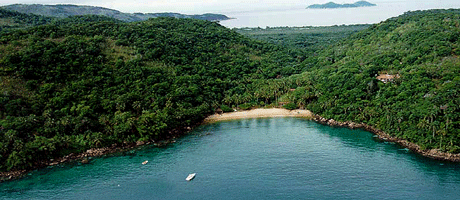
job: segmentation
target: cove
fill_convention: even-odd
[[[78,163],[67,164],[34,171],[22,179],[0,183],[0,199],[334,199],[456,199],[460,194],[460,164],[437,161],[422,157],[396,145],[380,141],[370,132],[327,126],[303,119],[286,117],[282,118],[248,119],[221,122],[200,126],[174,143],[163,147],[147,146],[123,153],[91,159],[90,164],[83,165]],[[184,179],[191,173],[197,173],[195,179],[189,182]],[[144,160],[150,161],[142,166]]]

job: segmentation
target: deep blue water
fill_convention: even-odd
[[[148,146],[124,153],[92,159],[90,165],[68,164],[32,172],[25,178],[0,184],[0,199],[159,199],[458,199],[460,195],[460,164],[436,161],[421,157],[394,144],[378,141],[370,132],[325,126],[304,119],[290,118],[270,118],[268,119],[249,119],[216,123],[199,127],[188,135],[165,147]],[[190,182],[184,181],[189,173],[197,173],[196,178]],[[145,165],[140,164],[146,160],[150,161]]]

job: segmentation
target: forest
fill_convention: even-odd
[[[343,27],[347,35],[341,38],[327,31],[292,34],[261,34],[228,29],[215,22],[192,19],[156,18],[140,22],[125,22],[101,16],[79,16],[43,23],[37,18],[28,29],[6,28],[0,34],[0,154],[1,171],[32,169],[51,159],[97,147],[120,146],[146,141],[159,141],[185,132],[218,109],[227,110],[277,106],[283,101],[285,109],[306,108],[321,116],[341,121],[351,121],[369,124],[393,136],[406,139],[426,149],[439,149],[445,152],[460,153],[459,122],[459,99],[460,77],[459,69],[460,10],[431,10],[410,12],[374,25]],[[7,18],[21,21],[11,12]],[[392,77],[384,81],[378,78],[385,75]]]
[[[260,93],[265,98],[275,98],[275,102],[289,102],[289,108],[305,108],[322,117],[343,122],[348,121],[367,124],[384,131],[391,136],[407,140],[418,145],[423,149],[437,149],[444,152],[460,153],[460,100],[459,96],[460,80],[460,42],[460,9],[407,12],[402,15],[371,26],[367,29],[358,32],[339,42],[319,51],[316,56],[309,57],[302,62],[303,73],[272,80],[266,80],[245,86],[248,89],[240,94],[236,93],[226,97],[223,101],[233,99],[237,96],[245,96],[248,102],[258,102],[261,98]],[[264,87],[272,88],[272,97],[265,96]],[[378,78],[386,75],[393,78],[384,81]],[[237,102],[229,101],[230,106]]]
[[[438,149],[445,152],[460,153],[460,100],[459,96],[460,80],[460,26],[460,10],[432,10],[409,12],[399,17],[386,20],[354,35],[331,48],[324,51],[317,58],[315,68],[303,75],[316,82],[310,86],[314,88],[315,100],[306,107],[312,111],[324,117],[344,121],[363,122],[382,130],[391,135],[420,145],[422,149]],[[379,75],[389,74],[395,77],[386,83],[378,79]]]
[[[287,47],[292,51],[298,51],[300,56],[304,59],[316,56],[318,52],[344,39],[357,32],[367,29],[370,25],[366,24],[361,24],[359,25],[348,25],[317,27],[310,26],[300,27],[287,27],[245,28],[234,28],[235,31],[250,38],[282,46]]]
[[[3,32],[0,38],[0,160],[2,170],[30,169],[44,161],[70,154],[82,152],[90,148],[135,143],[139,141],[156,141],[170,137],[200,122],[220,105],[226,91],[250,80],[263,80],[300,73],[300,62],[285,48],[249,39],[214,22],[190,19],[156,18],[141,22],[126,23],[115,20],[101,20],[101,16],[83,16],[70,18],[40,26],[34,26],[28,29],[10,30]],[[291,66],[290,70],[283,69],[287,65]]]

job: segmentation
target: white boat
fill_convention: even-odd
[[[142,162],[142,165],[144,165],[148,163],[147,159],[146,161]]]
[[[187,181],[191,181],[193,178],[194,180],[194,178],[196,175],[196,173],[191,173],[193,174],[189,174],[185,180]]]

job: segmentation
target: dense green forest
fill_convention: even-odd
[[[43,25],[49,23],[53,20],[53,18],[36,15],[31,15],[3,9],[0,8],[0,33],[2,30],[11,29],[17,29],[30,27],[39,25]]]
[[[121,146],[136,142],[166,139],[189,129],[219,108],[225,111],[232,108],[247,109],[260,106],[277,106],[281,102],[288,108],[306,108],[321,116],[342,121],[351,121],[367,123],[392,135],[418,144],[422,147],[456,153],[460,152],[459,123],[459,93],[460,81],[459,68],[460,10],[432,10],[409,12],[357,32],[347,28],[348,38],[340,38],[330,32],[313,36],[306,34],[279,35],[270,33],[268,37],[255,33],[256,41],[213,22],[191,19],[157,18],[146,21],[128,23],[99,16],[79,16],[51,22],[21,30],[10,29],[0,34],[0,171],[27,169],[42,165],[42,161],[84,151],[90,148],[116,145]],[[385,83],[377,78],[387,73],[392,78]],[[308,46],[316,39],[320,42]]]
[[[395,137],[401,138],[420,145],[422,149],[438,149],[445,152],[460,153],[460,100],[459,96],[460,80],[460,10],[432,10],[410,12],[375,25],[319,52],[318,55],[304,61],[304,73],[275,80],[269,80],[245,86],[247,90],[238,96],[245,96],[248,102],[260,102],[261,88],[272,87],[272,97],[279,101],[289,101],[291,107],[304,107],[321,116],[341,121],[352,121],[371,125]],[[377,78],[387,74],[393,78],[385,83]],[[260,88],[258,84],[265,85]]]
[[[363,24],[361,25],[343,25],[337,26],[315,27],[310,26],[302,27],[282,27],[250,28],[234,28],[235,31],[250,38],[267,42],[287,47],[293,51],[301,51],[301,56],[305,58],[315,56],[321,50],[329,47],[357,32],[366,29],[371,25]]]
[[[91,22],[99,22],[104,21],[119,22],[123,22],[121,21],[110,17],[98,15],[90,15],[70,16],[66,18],[45,17],[40,15],[30,14],[25,14],[14,11],[5,10],[0,8],[0,34],[2,31],[5,33],[9,31],[20,29],[24,29],[36,26],[49,24],[58,25]]]
[[[83,151],[89,148],[165,139],[200,122],[220,105],[226,91],[239,85],[244,85],[247,80],[263,80],[289,75],[300,72],[300,62],[289,54],[288,49],[248,39],[233,31],[215,23],[202,20],[165,18],[157,18],[142,22],[128,23],[113,21],[101,21],[99,16],[72,17],[60,22],[1,34],[0,41],[0,159],[2,170],[27,169],[39,165],[41,161]],[[283,69],[285,65],[292,67],[287,71]]]
[[[316,68],[304,75],[315,81],[312,85],[317,99],[306,107],[313,112],[325,117],[343,121],[347,120],[366,123],[376,127],[393,136],[418,144],[423,148],[434,149],[456,153],[460,153],[460,92],[460,26],[460,10],[433,10],[411,12],[385,21],[357,34],[335,46],[323,52],[317,58]],[[396,78],[387,83],[377,80],[377,76],[383,74],[390,74]]]

